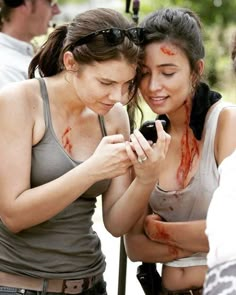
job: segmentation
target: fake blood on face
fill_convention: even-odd
[[[172,56],[175,55],[174,51],[169,48],[165,46],[161,46],[160,50],[165,54],[170,55],[168,56]]]

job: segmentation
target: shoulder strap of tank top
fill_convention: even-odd
[[[99,115],[98,114],[98,118],[101,130],[103,136],[107,136],[107,132],[105,126],[104,117]]]
[[[220,113],[225,107],[232,106],[232,104],[228,103],[221,101],[223,102],[218,102],[212,110],[209,116],[206,120],[204,128],[205,137],[203,149],[203,156],[202,160],[205,161],[209,160],[209,155],[213,155],[214,155],[214,148],[215,138],[218,120]],[[213,156],[212,160],[215,157]]]
[[[43,99],[44,103],[44,113],[45,123],[47,127],[50,125],[51,125],[51,120],[50,111],[48,94],[45,82],[43,78],[38,78],[39,84],[40,82],[40,87],[41,95]],[[102,135],[105,136],[107,135],[107,132],[105,126],[104,117],[99,115],[98,116],[99,124],[101,129]]]
[[[43,78],[38,78],[39,84],[40,82],[40,86],[41,96],[42,96],[44,109],[43,108],[44,113],[45,125],[47,128],[51,123],[51,119],[50,112],[49,101],[48,94],[45,82]]]

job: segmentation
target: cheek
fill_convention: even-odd
[[[166,83],[166,87],[169,88],[172,93],[176,93],[178,95],[185,96],[189,94],[190,92],[190,81],[189,77],[180,75],[182,76],[175,76],[177,77],[173,79],[168,83]]]
[[[125,85],[122,87],[121,94],[122,92],[122,96],[128,95],[129,89],[129,85]]]
[[[148,82],[147,78],[143,78],[140,83],[139,85],[139,89],[142,95],[146,92],[144,91],[148,89]]]

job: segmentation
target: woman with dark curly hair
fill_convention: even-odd
[[[155,11],[145,18],[141,24],[145,31],[145,40],[142,45],[144,49],[144,59],[142,65],[142,77],[139,85],[142,96],[153,112],[157,114],[159,119],[165,119],[167,123],[167,133],[172,137],[165,160],[155,170],[157,181],[150,196],[149,209],[127,235],[125,239],[128,256],[134,261],[155,262],[162,263],[162,294],[202,294],[204,280],[207,269],[206,255],[209,249],[208,240],[205,232],[207,211],[214,192],[218,186],[219,173],[217,168],[224,159],[232,153],[236,146],[235,128],[236,120],[236,109],[221,101],[221,95],[210,89],[208,85],[200,80],[204,71],[204,60],[205,52],[202,39],[200,20],[194,12],[183,8],[166,8]]]

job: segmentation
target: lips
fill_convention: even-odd
[[[101,103],[102,106],[104,110],[108,111],[114,107],[114,102],[113,104],[107,103]]]
[[[157,101],[162,101],[168,98],[168,96],[156,96],[154,97],[148,97],[152,100]]]
[[[167,96],[157,96],[153,97],[149,97],[149,100],[154,103],[161,103],[165,101],[167,101],[165,100],[169,97]]]

